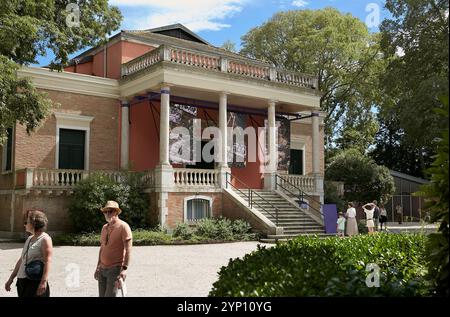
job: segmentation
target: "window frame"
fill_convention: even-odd
[[[208,196],[200,195],[192,195],[194,196],[189,196],[184,198],[184,202],[183,219],[184,223],[193,223],[193,221],[187,219],[187,207],[188,201],[194,200],[196,199],[200,199],[208,201],[211,219],[213,216],[213,207],[212,209],[213,198]],[[201,218],[204,219],[206,218]]]
[[[290,150],[301,150],[302,152],[302,174],[291,174],[294,175],[299,175],[303,176],[306,175],[306,141],[304,137],[295,135],[291,135],[290,148]]]
[[[90,124],[94,118],[93,116],[88,116],[72,114],[60,113],[54,113],[56,120],[56,141],[55,164],[55,169],[59,169],[59,160],[60,130],[63,129],[78,130],[85,131],[85,139],[84,170],[89,170],[89,159],[90,155],[89,151],[90,131]]]
[[[6,174],[12,172],[13,170],[14,157],[15,137],[15,126],[12,126],[11,129],[12,133],[11,134],[11,151],[10,164],[10,168],[6,170],[7,157],[8,139],[6,142],[2,147],[2,165],[1,170],[2,174]]]

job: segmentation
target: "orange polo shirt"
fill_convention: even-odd
[[[113,225],[107,224],[104,225],[101,232],[101,244],[102,250],[100,256],[100,263],[102,268],[109,268],[123,265],[125,250],[124,243],[127,241],[132,239],[132,233],[129,225],[125,222],[119,219]]]

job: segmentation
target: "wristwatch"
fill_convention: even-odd
[[[123,270],[127,270],[128,267],[125,265],[124,265],[120,268]]]

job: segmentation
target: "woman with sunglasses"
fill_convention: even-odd
[[[99,297],[115,297],[120,286],[120,280],[123,282],[126,278],[126,274],[130,258],[130,254],[132,245],[132,233],[129,225],[124,221],[118,218],[121,211],[117,202],[113,201],[108,201],[105,206],[101,209],[107,223],[103,227],[101,233],[101,243],[98,262],[94,277],[98,281]]]
[[[5,290],[9,292],[15,277],[17,276],[17,282],[16,284],[19,297],[50,297],[50,291],[48,283],[48,278],[50,270],[53,250],[52,241],[51,237],[45,232],[48,222],[46,215],[42,211],[36,210],[30,210],[27,214],[27,220],[24,222],[25,230],[31,234],[26,241],[21,256],[17,262],[14,269],[5,285]]]

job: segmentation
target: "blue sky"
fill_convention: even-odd
[[[290,10],[313,9],[319,9],[327,7],[333,7],[345,13],[350,13],[364,21],[369,23],[369,30],[373,32],[377,31],[377,12],[379,12],[379,22],[387,15],[384,5],[384,0],[110,0],[110,3],[118,6],[122,12],[123,18],[121,29],[146,29],[176,23],[182,23],[213,45],[219,46],[227,40],[233,41],[239,50],[242,36],[252,28],[260,25],[268,20],[277,12]],[[38,58],[38,65],[43,66],[47,65],[53,57],[50,55]],[[80,18],[82,20],[82,11]]]

